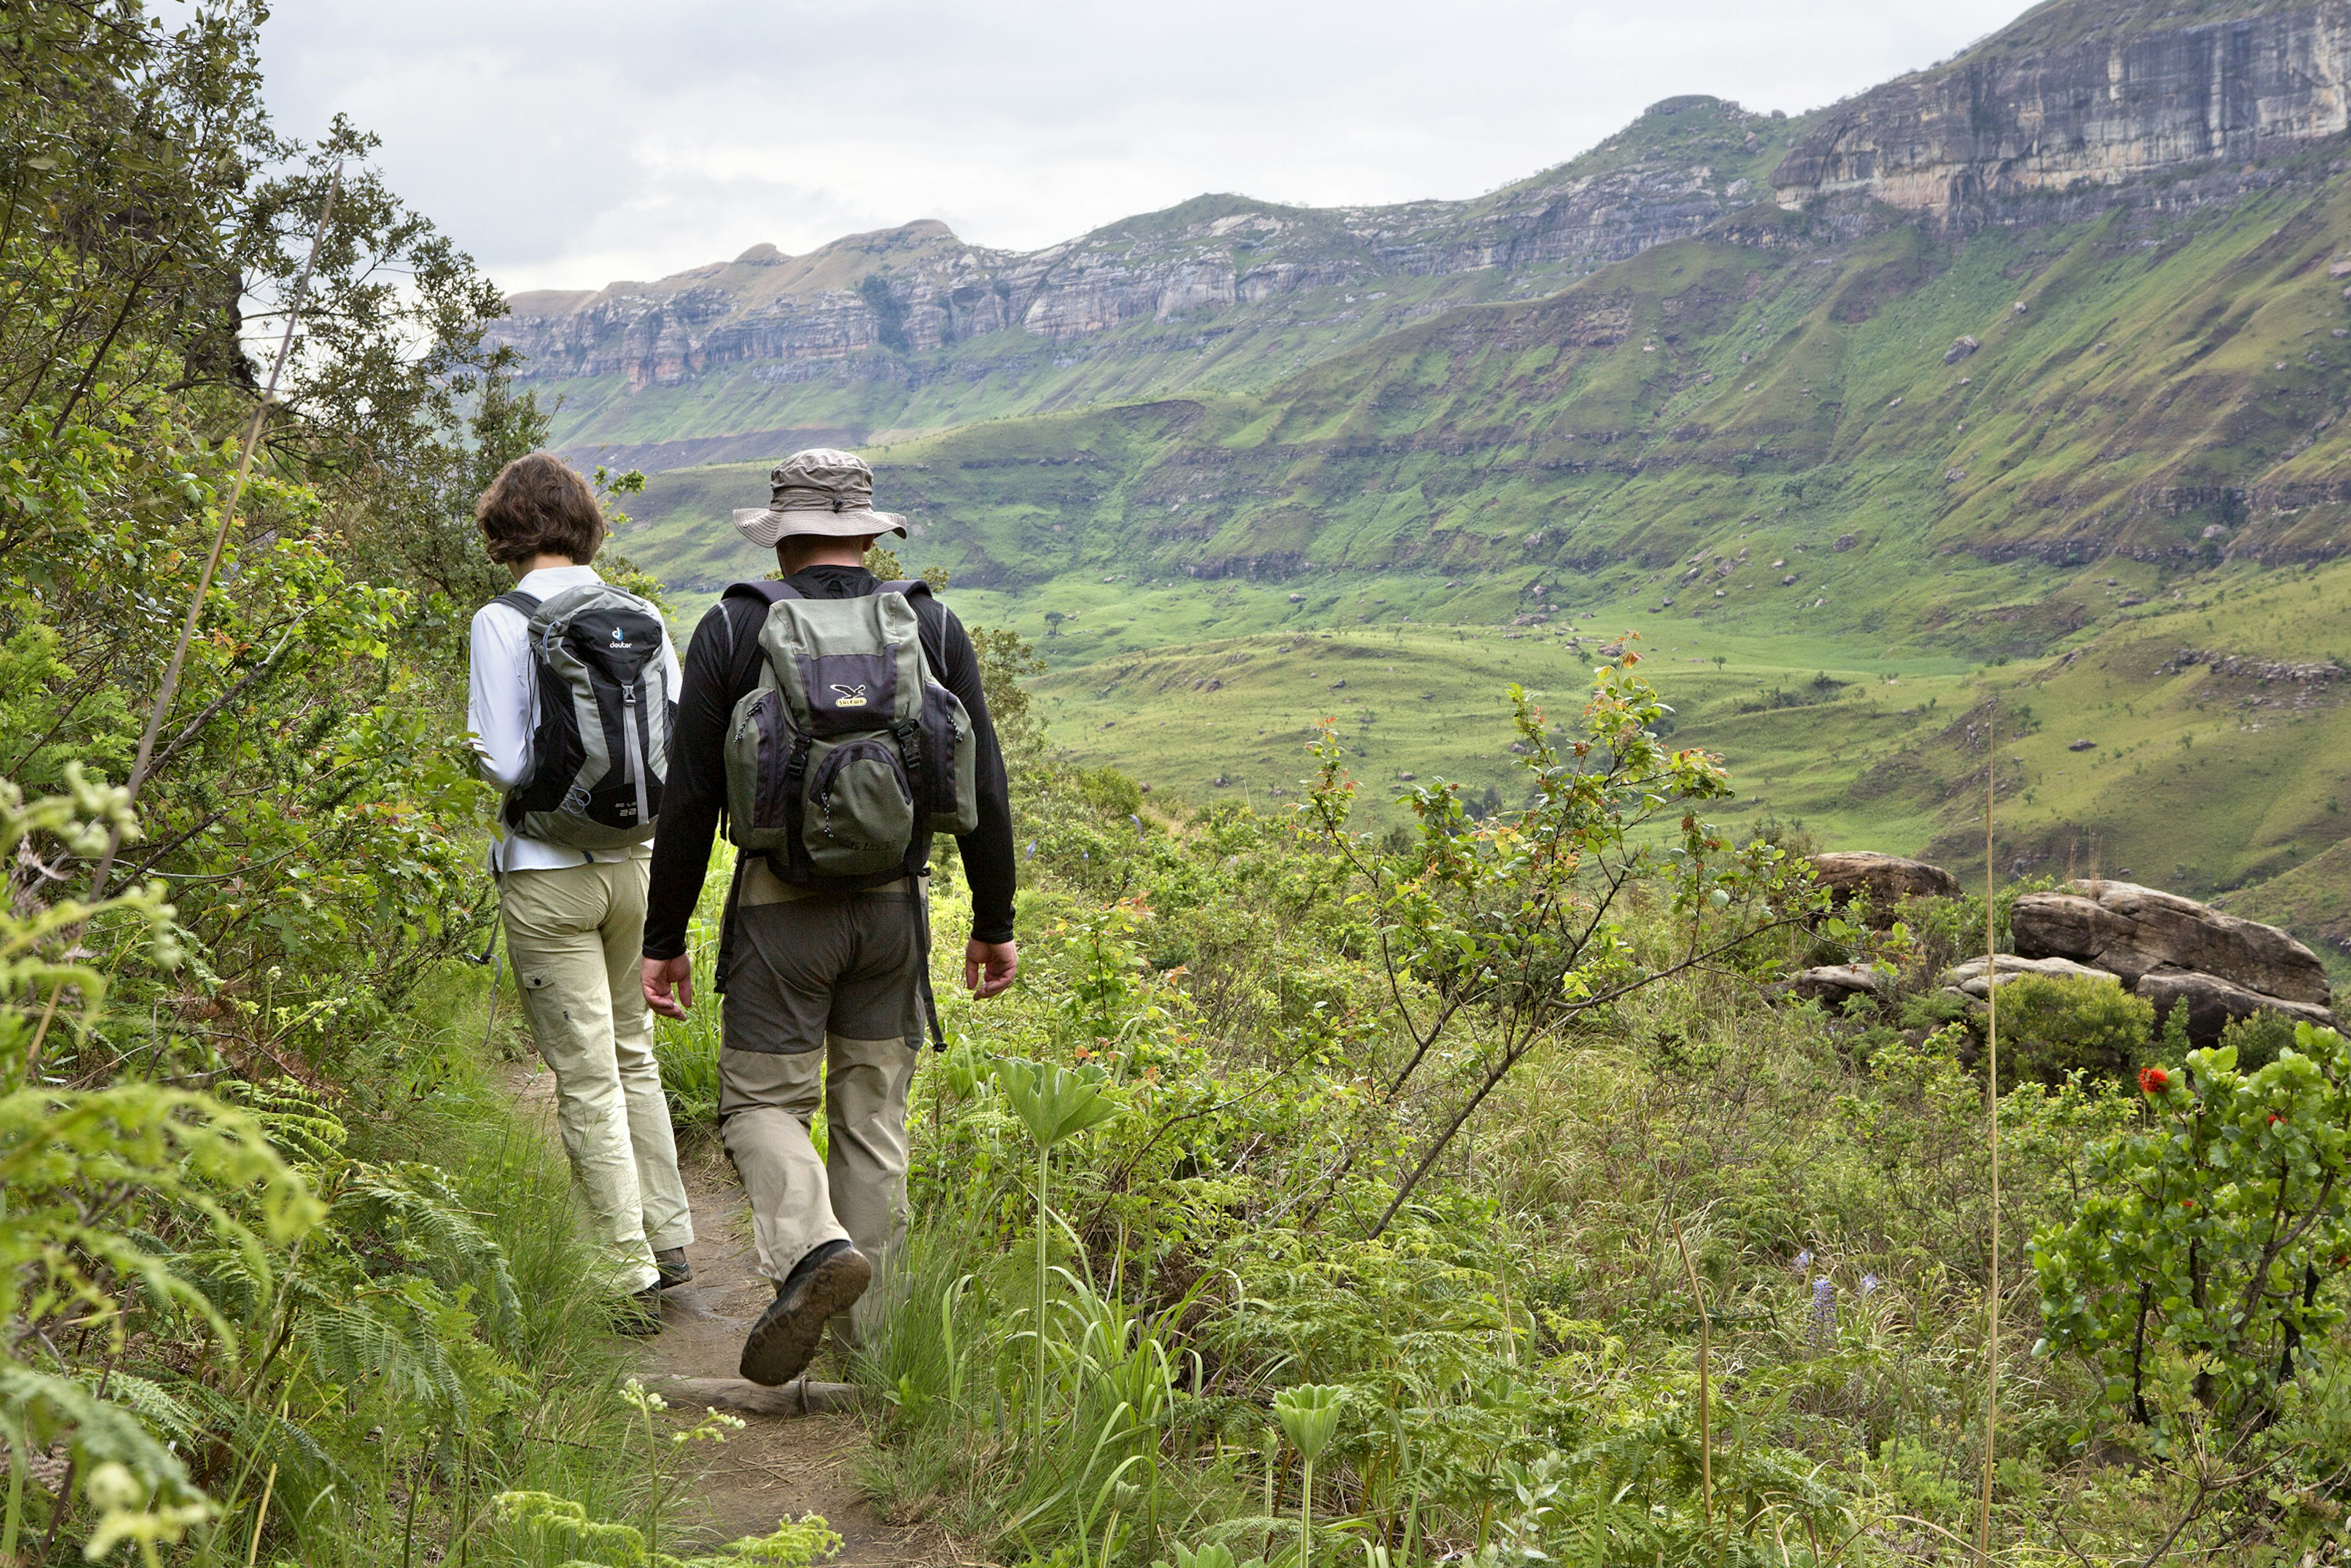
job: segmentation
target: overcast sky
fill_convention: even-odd
[[[797,254],[843,234],[938,217],[972,243],[1028,250],[1210,190],[1316,205],[1472,195],[1568,159],[1665,96],[1707,91],[1762,110],[1814,108],[1947,56],[2014,16],[2021,0],[1621,0],[1604,5],[1510,0],[1194,0],[1178,6],[1102,0],[284,0],[263,32],[267,90],[282,130],[314,136],[340,110],[383,136],[382,165],[396,185],[511,290],[652,278],[770,242]]]

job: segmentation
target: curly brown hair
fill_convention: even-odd
[[[577,471],[554,454],[540,451],[507,462],[479,498],[474,514],[492,560],[505,565],[544,554],[559,554],[583,565],[593,559],[606,535],[605,520],[592,487]]]

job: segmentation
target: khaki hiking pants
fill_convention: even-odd
[[[720,1117],[724,1139],[751,1199],[759,1273],[780,1282],[807,1252],[831,1240],[848,1239],[882,1270],[894,1260],[906,1222],[906,1098],[923,1042],[918,983],[925,947],[919,892],[912,883],[841,896],[792,899],[768,878],[747,877],[735,925],[723,1011]],[[825,1115],[827,1150],[820,1159],[810,1136],[810,1123],[820,1106]],[[835,1322],[837,1333],[855,1343],[848,1323]]]
[[[510,959],[534,1043],[556,1080],[559,1125],[591,1233],[611,1260],[616,1288],[634,1291],[655,1282],[654,1251],[688,1245],[693,1239],[689,1202],[679,1173],[670,1117],[653,1050],[652,1018],[643,1001],[639,970],[650,862],[632,858],[569,867],[510,872],[501,881],[501,906]]]

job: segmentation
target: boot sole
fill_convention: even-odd
[[[782,1385],[801,1375],[820,1343],[826,1324],[837,1313],[845,1312],[862,1297],[872,1281],[872,1262],[862,1254],[851,1249],[818,1266],[796,1291],[789,1305],[780,1301],[770,1306],[754,1326],[744,1343],[738,1371],[745,1379],[768,1387]]]

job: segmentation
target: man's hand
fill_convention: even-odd
[[[682,955],[664,960],[648,957],[642,959],[642,988],[646,1005],[658,1015],[683,1021],[693,998],[690,956]]]
[[[984,943],[975,938],[967,943],[965,984],[977,1000],[996,996],[1008,988],[1017,973],[1019,965],[1017,943]]]

